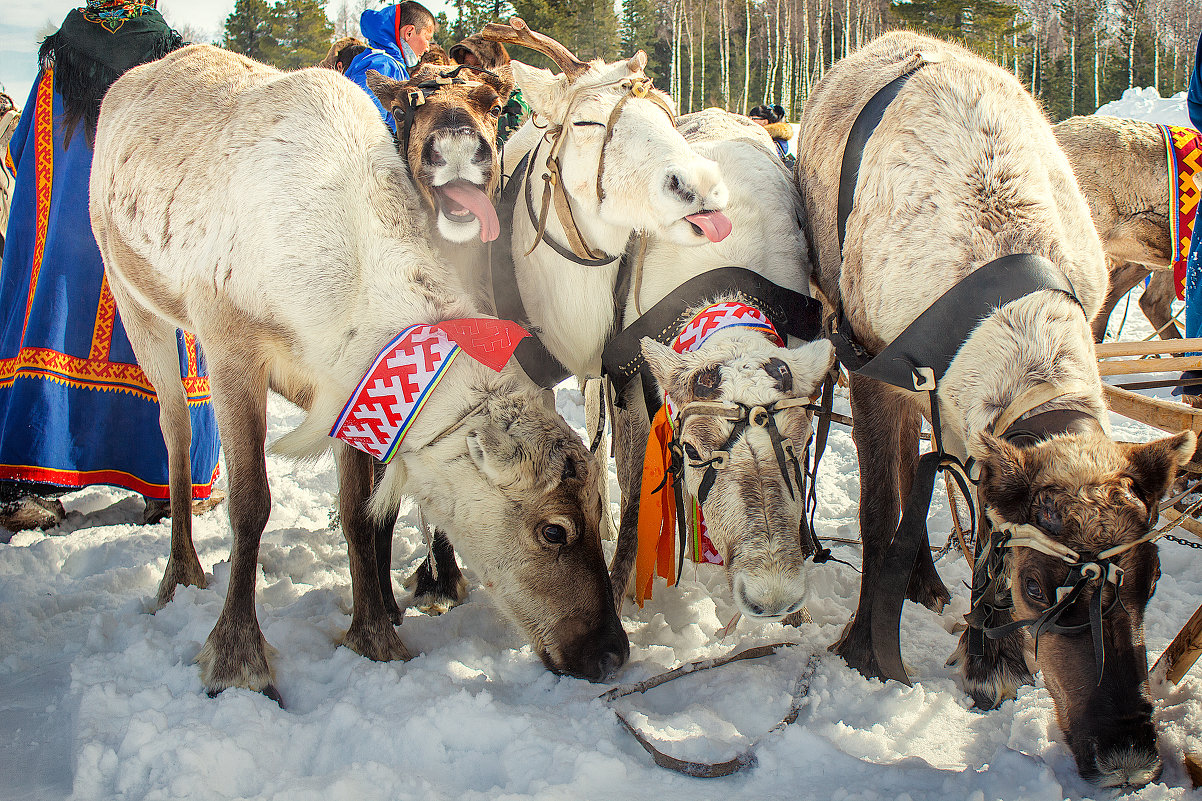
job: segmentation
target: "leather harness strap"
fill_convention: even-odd
[[[518,193],[523,182],[519,176],[524,173],[530,158],[528,153],[519,163],[513,175],[503,187],[498,204],[501,235],[493,244],[490,251],[493,298],[497,317],[517,322],[535,334],[522,339],[514,353],[522,368],[533,382],[543,388],[551,388],[570,376],[571,372],[550,353],[529,320],[517,281],[511,247],[512,223]]]
[[[1063,293],[1079,304],[1072,286],[1063,272],[1047,259],[1036,254],[1020,253],[1000,257],[971,272],[933,303],[881,352],[873,356],[860,344],[847,320],[840,320],[832,338],[840,361],[852,371],[910,391],[928,391],[941,378],[963,344],[982,321],[1003,305],[1037,291],[1054,290]]]
[[[603,372],[610,377],[618,394],[642,370],[644,363],[640,340],[646,336],[669,347],[687,320],[688,312],[706,299],[727,295],[760,309],[767,315],[779,333],[811,342],[821,336],[821,303],[815,299],[780,286],[745,268],[725,267],[708,271],[687,281],[611,339],[602,353]]]

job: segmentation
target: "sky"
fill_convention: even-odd
[[[0,86],[12,97],[19,108],[23,106],[37,73],[36,54],[42,38],[56,29],[71,8],[83,5],[83,0],[0,0]],[[178,29],[188,26],[215,37],[223,27],[225,19],[233,9],[235,0],[159,0],[158,7],[170,24]],[[434,13],[446,11],[453,16],[450,4],[444,0],[432,0],[424,3]],[[328,0],[327,13],[333,18],[341,5],[341,0]]]

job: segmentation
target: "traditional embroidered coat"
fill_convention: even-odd
[[[0,275],[0,480],[38,481],[65,487],[107,484],[123,487],[155,499],[168,497],[167,453],[159,425],[156,397],[133,354],[104,275],[103,264],[89,224],[88,185],[92,156],[83,125],[77,126],[69,143],[63,144],[62,97],[53,90],[52,69],[44,69],[33,89],[5,157],[6,167],[17,175]],[[208,498],[217,472],[219,443],[203,358],[192,336],[179,335],[180,364],[192,420],[191,460],[194,498]]]

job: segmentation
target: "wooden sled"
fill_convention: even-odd
[[[1190,352],[1202,353],[1202,338],[1130,342],[1109,342],[1096,345],[1100,374],[1103,378],[1123,376],[1118,385],[1103,383],[1103,394],[1111,411],[1170,433],[1190,429],[1202,436],[1202,410],[1183,403],[1142,395],[1141,390],[1172,386],[1178,383],[1176,374],[1184,370],[1202,370],[1202,356],[1186,356]],[[1200,605],[1154,665],[1150,673],[1153,680],[1175,684],[1181,680],[1202,654],[1202,607]],[[1175,504],[1170,500],[1160,510],[1162,524],[1175,522],[1179,528],[1202,541],[1202,511],[1183,508],[1180,501]],[[1202,462],[1196,453],[1194,459],[1184,469],[1186,480],[1194,486],[1202,482]],[[1171,379],[1130,381],[1126,377],[1163,373],[1173,373]]]

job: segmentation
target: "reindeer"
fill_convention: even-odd
[[[162,427],[170,456],[173,548],[159,596],[165,603],[176,583],[203,584],[203,574],[192,550],[187,503],[189,424],[177,370],[169,358],[176,326],[195,332],[206,348],[230,479],[229,509],[234,538],[230,584],[222,612],[198,659],[205,688],[211,695],[233,685],[278,697],[253,604],[258,542],[271,508],[264,454],[266,392],[270,387],[308,411],[305,422],[273,445],[281,453],[309,459],[329,449],[331,424],[379,351],[407,326],[473,315],[473,309],[433,249],[424,206],[430,200],[406,175],[459,163],[459,174],[446,177],[488,187],[496,179],[495,124],[489,118],[506,86],[504,78],[446,86],[446,97],[415,116],[405,163],[366,94],[328,69],[281,72],[218,48],[194,45],[124,74],[102,104],[90,190],[92,222],[108,278],[139,361],[159,395]],[[506,615],[519,625],[549,669],[598,681],[625,662],[629,646],[613,608],[600,542],[599,470],[576,435],[543,405],[537,391],[509,368],[498,375],[467,357],[453,360],[373,489],[373,458],[336,440],[341,517],[350,559],[355,610],[342,644],[376,661],[410,657],[383,609],[372,529],[395,513],[402,494],[412,497],[456,542]],[[416,85],[375,82],[387,106]]]
[[[1148,696],[1142,618],[1159,570],[1156,546],[1149,541],[1160,498],[1196,446],[1192,431],[1147,444],[1125,445],[1110,440],[1089,323],[1107,295],[1104,252],[1070,168],[1039,106],[1010,74],[953,44],[897,31],[882,36],[834,66],[814,89],[801,130],[797,175],[818,260],[818,281],[844,333],[850,329],[868,355],[879,353],[937,299],[958,284],[1002,264],[1012,276],[1020,259],[1043,265],[1048,287],[986,309],[979,323],[964,319],[968,334],[940,378],[913,372],[911,392],[860,374],[852,374],[851,399],[859,457],[864,565],[858,609],[834,649],[865,675],[883,675],[888,654],[874,648],[874,631],[897,623],[880,617],[873,589],[900,580],[899,592],[938,611],[949,598],[923,542],[908,587],[888,545],[914,478],[920,418],[938,412],[935,425],[947,450],[979,465],[978,503],[992,526],[982,537],[973,613],[953,659],[978,706],[993,708],[1040,669],[1055,703],[1057,717],[1083,776],[1106,786],[1138,786],[1153,780],[1161,770]],[[870,99],[888,85],[897,91],[864,146],[847,215],[840,220],[840,176],[848,133]]]
[[[511,250],[515,279],[528,315],[551,355],[581,379],[601,375],[601,355],[616,328],[625,328],[691,278],[720,267],[745,267],[798,294],[808,294],[808,261],[799,198],[768,137],[759,126],[724,112],[705,112],[676,120],[670,98],[649,86],[642,51],[625,61],[583,63],[562,45],[514,18],[509,25],[489,24],[482,33],[489,40],[526,46],[550,56],[563,71],[560,75],[511,61],[515,79],[538,118],[519,130],[505,147],[504,162],[513,189]],[[738,422],[721,416],[762,407],[773,410],[776,428],[801,459],[810,435],[810,414],[804,407],[829,369],[834,355],[826,341],[784,349],[756,331],[728,328],[706,341],[699,351],[683,354],[653,342],[644,344],[649,372],[679,407],[705,398],[707,414],[692,415],[682,434],[685,482],[701,498],[709,529],[741,612],[755,619],[776,621],[800,608],[805,585],[802,565],[811,540],[800,487],[794,492],[784,458],[778,460],[766,429],[757,426],[725,443]],[[613,421],[622,495],[619,543],[610,573],[618,609],[633,565],[648,413],[638,382],[631,382],[619,400]],[[646,238],[645,252],[628,289],[619,286],[619,258],[633,238]],[[709,304],[736,299],[738,292],[727,288],[695,298],[671,335]],[[707,460],[724,460],[720,471],[693,466]],[[723,174],[738,176],[738,186],[726,184]],[[542,176],[559,172],[546,188]],[[715,473],[701,491],[706,472]]]
[[[1139,300],[1140,307],[1163,338],[1180,337],[1176,325],[1170,325],[1173,288],[1168,175],[1165,162],[1166,152],[1161,128],[1155,123],[1104,116],[1073,117],[1051,127],[1068,160],[1089,208],[1105,252],[1109,269],[1109,291],[1091,327],[1097,343],[1104,338],[1111,312],[1121,298],[1151,271],[1153,279]]]

